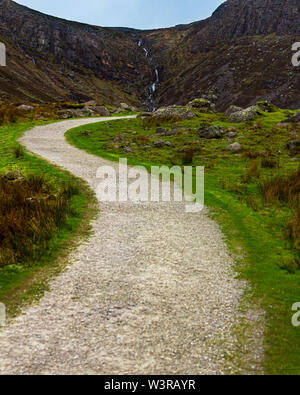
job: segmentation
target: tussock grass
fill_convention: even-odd
[[[51,190],[44,179],[40,176],[31,175],[28,179],[13,181],[8,180],[4,176],[0,176],[0,267],[34,261],[48,248],[49,242],[52,236],[65,221],[70,208],[70,200],[73,194],[72,189],[64,189],[56,194],[51,194]]]
[[[299,202],[300,194],[300,165],[296,171],[289,175],[283,175],[279,174],[272,178],[268,180],[262,181],[259,186],[260,191],[266,203],[273,203],[277,201],[282,203],[286,203],[289,207],[293,207]]]
[[[143,119],[142,124],[143,127],[147,129],[147,128],[158,127],[168,124],[173,123],[175,123],[179,121],[179,118],[175,116],[170,116],[154,117],[150,116],[152,117],[147,117]]]

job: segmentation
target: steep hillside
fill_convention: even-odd
[[[117,104],[123,101],[150,109],[161,105],[179,103],[183,104],[212,90],[218,97],[217,106],[222,109],[231,104],[247,105],[259,99],[269,99],[279,106],[295,108],[300,106],[300,68],[293,67],[291,63],[292,52],[291,47],[295,41],[300,41],[300,0],[228,0],[218,8],[210,18],[188,25],[181,25],[173,28],[148,31],[142,31],[126,28],[104,28],[67,21],[42,14],[19,5],[10,0],[0,0],[0,40],[8,46],[8,68],[0,68],[0,99],[39,101],[69,100],[78,101],[94,99],[102,103]]]
[[[282,107],[300,107],[300,71],[291,64],[292,53],[291,48],[293,43],[300,40],[300,0],[228,0],[217,9],[210,19],[185,26],[151,32],[144,35],[153,54],[160,66],[162,81],[157,98],[159,104],[186,102],[191,99],[211,90],[218,95],[218,106],[223,109],[229,104],[235,103],[246,105],[259,99],[269,99]]]
[[[119,103],[124,100],[133,104],[139,104],[143,94],[144,89],[151,77],[152,72],[131,34],[111,30],[67,21],[42,14],[19,5],[9,0],[0,0],[0,38],[6,45],[8,49],[8,68],[1,68],[0,75],[0,95],[1,99],[38,100],[57,100],[61,99],[80,100],[95,98],[101,102]]]

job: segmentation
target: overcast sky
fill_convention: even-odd
[[[188,23],[199,20],[204,19],[210,15],[224,0],[84,0],[17,0],[18,3],[48,14],[68,19],[101,26],[121,26],[145,29],[173,26],[177,24]]]

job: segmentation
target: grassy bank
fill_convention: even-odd
[[[251,283],[253,292],[249,297],[259,303],[266,313],[264,369],[268,374],[300,374],[300,342],[299,329],[292,326],[292,304],[300,301],[300,281],[299,246],[296,235],[287,230],[292,222],[297,230],[297,198],[281,200],[276,194],[270,200],[264,192],[270,183],[278,186],[280,180],[288,181],[297,173],[299,153],[291,154],[286,148],[287,142],[296,138],[300,127],[292,126],[280,127],[276,125],[293,113],[279,110],[272,113],[261,113],[256,121],[239,124],[230,124],[224,114],[199,114],[199,117],[189,121],[175,122],[168,121],[158,125],[148,120],[123,120],[112,123],[95,124],[71,130],[67,135],[69,142],[89,152],[115,161],[120,157],[127,157],[130,165],[144,165],[149,169],[151,165],[180,165],[189,164],[205,166],[206,170],[205,193],[206,203],[211,209],[211,214],[219,223],[225,235],[229,246],[236,259],[238,273]],[[210,140],[199,138],[198,128],[208,125],[220,125],[225,129],[236,134],[233,138]],[[241,152],[234,154],[225,149],[229,144],[236,141],[244,147]],[[154,148],[153,143],[161,138],[171,144]],[[157,127],[162,127],[170,133],[166,134]],[[296,188],[293,197],[298,196],[299,192]]]
[[[47,288],[49,279],[61,271],[65,266],[68,254],[81,238],[88,234],[90,220],[96,212],[96,205],[94,195],[84,182],[38,158],[33,156],[20,146],[17,140],[26,130],[36,125],[45,123],[35,121],[12,124],[6,124],[0,127],[0,198],[1,204],[0,219],[0,301],[6,305],[9,316],[13,316],[18,313],[21,306],[39,298]]]

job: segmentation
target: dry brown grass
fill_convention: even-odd
[[[300,205],[294,210],[293,211],[293,215],[291,219],[288,222],[286,227],[288,236],[291,241],[292,241],[294,248],[300,251]]]
[[[266,158],[262,158],[261,162],[261,166],[264,168],[272,169],[277,168],[279,168],[279,161],[277,159],[270,157],[264,157]]]
[[[37,259],[40,255],[47,247],[52,235],[57,231],[59,226],[64,222],[68,214],[69,209],[70,199],[74,191],[66,185],[61,191],[54,194],[41,176],[32,175],[26,179],[11,181],[0,175],[0,267]]]
[[[266,203],[273,203],[277,201],[288,204],[289,207],[294,207],[299,202],[300,190],[300,165],[297,170],[297,171],[287,176],[279,174],[269,180],[261,182],[259,186],[260,191]]]
[[[259,178],[260,174],[260,172],[259,165],[257,160],[252,160],[249,168],[243,177],[243,181],[246,182],[248,182],[254,178]]]
[[[147,117],[143,119],[142,125],[145,129],[153,127],[158,127],[171,123],[175,123],[179,121],[179,118],[175,116],[170,116],[158,117],[150,116],[152,117]]]

